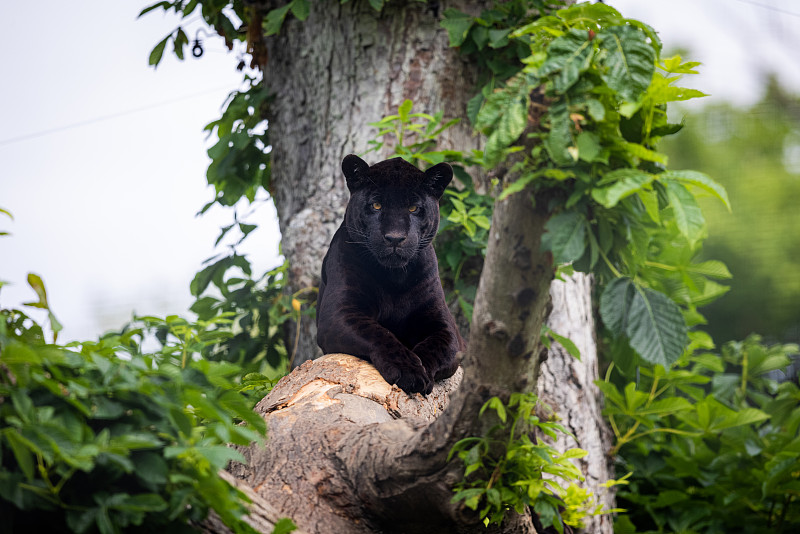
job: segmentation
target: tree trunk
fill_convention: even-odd
[[[257,501],[254,516],[291,516],[305,532],[487,532],[474,513],[450,503],[452,488],[462,471],[444,461],[452,445],[463,437],[482,434],[487,423],[476,416],[481,405],[494,394],[506,399],[512,391],[536,391],[540,360],[539,331],[548,306],[552,268],[549,257],[540,253],[539,244],[547,214],[533,210],[529,196],[523,192],[497,204],[493,218],[489,250],[476,302],[461,386],[454,393],[455,383],[438,384],[430,398],[411,397],[373,377],[368,363],[337,356],[302,365],[257,406],[271,429],[266,449],[253,445],[245,452],[250,464],[231,469],[243,486],[251,488]],[[268,117],[272,148],[272,192],[277,206],[284,252],[290,264],[289,284],[294,290],[317,285],[323,255],[343,216],[348,194],[339,165],[346,153],[363,153],[375,131],[367,124],[393,112],[406,97],[415,101],[415,110],[432,113],[443,110],[446,118],[465,116],[466,103],[475,92],[476,68],[449,48],[447,35],[428,6],[418,2],[388,2],[380,16],[363,0],[341,4],[335,1],[315,2],[307,21],[287,20],[279,36],[270,39],[265,84],[276,94]],[[591,451],[582,467],[592,490],[608,476],[604,427],[594,386],[597,369],[588,281],[579,277],[562,287],[554,284],[552,329],[571,338],[582,348],[580,363],[556,347],[543,366],[538,392],[577,436],[578,446]],[[467,151],[480,147],[481,139],[473,135],[466,119],[442,138],[439,148]],[[319,356],[313,320],[302,322],[294,365]],[[504,526],[489,532],[534,532],[529,515],[511,518]],[[440,4],[474,14],[491,2],[456,1]],[[593,524],[588,532],[611,533],[609,520]],[[387,158],[389,148],[365,157],[371,163]]]
[[[555,344],[548,353],[548,357],[541,365],[538,386],[539,399],[554,410],[563,426],[574,435],[575,439],[561,435],[555,446],[562,451],[576,446],[588,451],[588,455],[576,461],[586,479],[584,485],[595,494],[598,504],[602,504],[605,509],[614,509],[615,503],[613,490],[601,486],[613,477],[614,470],[611,459],[607,454],[613,445],[613,437],[601,414],[602,400],[599,390],[593,382],[598,379],[598,364],[591,297],[591,277],[578,272],[562,281],[555,280],[551,287],[552,309],[548,319],[548,326],[555,332],[572,340],[580,350],[580,360],[573,357],[559,345]],[[589,533],[613,534],[613,524],[610,515],[587,517],[584,531]]]

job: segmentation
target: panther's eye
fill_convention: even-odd
[[[383,206],[379,203],[376,202],[372,204],[373,209],[376,210],[380,210],[382,207]]]
[[[413,205],[408,208],[409,213],[410,212],[416,212],[418,209],[418,207]]]

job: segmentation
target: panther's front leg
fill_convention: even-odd
[[[336,320],[319,324],[318,343],[325,353],[343,353],[350,354],[371,362],[389,384],[395,384],[408,393],[420,392],[427,393],[431,391],[434,381],[418,356],[402,344],[390,331],[368,316],[356,311],[343,311]]]
[[[464,348],[459,336],[456,332],[444,326],[425,338],[414,346],[413,351],[420,359],[432,381],[437,381],[453,376],[459,365],[457,354]]]

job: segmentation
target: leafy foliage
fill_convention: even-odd
[[[704,312],[709,321],[708,330],[715,340],[743,339],[752,332],[758,332],[769,339],[800,342],[800,317],[796,303],[800,300],[800,249],[797,245],[796,229],[800,227],[800,213],[793,208],[794,199],[800,198],[800,104],[798,96],[788,94],[773,80],[767,87],[763,99],[749,107],[714,102],[690,113],[692,117],[680,135],[661,144],[671,161],[682,167],[697,169],[719,178],[728,190],[735,209],[732,215],[718,203],[706,198],[699,201],[709,221],[709,236],[703,247],[705,256],[722,259],[736,277],[731,282],[731,290],[725,298],[711,304]]]
[[[614,451],[621,472],[633,471],[628,487],[618,493],[619,504],[628,510],[628,514],[618,519],[616,530],[622,532],[693,532],[716,533],[729,532],[768,533],[795,532],[800,524],[800,510],[796,505],[800,489],[800,391],[796,382],[776,380],[775,374],[790,364],[790,355],[799,351],[796,345],[765,346],[757,335],[742,342],[730,342],[723,347],[721,355],[702,352],[684,357],[670,370],[663,367],[642,368],[640,384],[628,383],[621,389],[616,385],[621,376],[614,373],[599,383],[607,401],[605,413],[612,425],[617,441]]]
[[[668,364],[678,360],[688,343],[687,328],[703,321],[696,308],[725,293],[724,287],[706,277],[726,278],[727,270],[704,271],[695,258],[705,234],[705,222],[694,192],[713,194],[727,206],[728,198],[723,188],[701,172],[666,170],[667,157],[655,150],[660,138],[677,132],[681,126],[667,122],[666,104],[704,95],[675,85],[682,75],[693,72],[696,63],[685,63],[678,57],[660,60],[661,43],[653,30],[640,22],[625,18],[608,5],[583,3],[524,19],[505,19],[505,23],[513,22],[502,45],[515,52],[503,57],[507,68],[495,71],[473,103],[475,127],[488,136],[482,164],[492,168],[516,154],[514,169],[519,178],[505,185],[499,199],[527,190],[553,210],[542,242],[558,264],[571,264],[577,270],[595,273],[603,290],[601,315],[613,338],[612,358],[620,364],[632,353],[650,364]],[[473,18],[450,11],[447,18],[457,17],[464,42],[474,43],[462,52],[495,59],[494,49],[479,46],[486,23],[502,24],[494,12]],[[454,39],[453,24],[444,24]]]
[[[583,519],[588,514],[608,513],[599,507],[590,507],[591,494],[574,483],[583,479],[579,469],[572,463],[572,459],[586,456],[586,450],[571,449],[561,453],[543,441],[534,437],[534,431],[555,440],[558,432],[568,434],[560,424],[541,420],[534,412],[538,398],[533,394],[513,393],[506,405],[496,396],[486,402],[480,412],[483,417],[488,408],[495,412],[497,423],[488,430],[485,436],[468,438],[458,441],[451,451],[448,460],[456,455],[465,465],[464,479],[455,485],[453,501],[463,501],[466,506],[474,510],[480,509],[480,517],[490,523],[500,524],[507,510],[512,509],[522,514],[526,507],[532,507],[536,512],[543,527],[553,527],[563,534],[565,524],[581,528]]]
[[[215,190],[215,197],[200,210],[200,215],[216,204],[234,209],[233,222],[222,228],[214,246],[238,231],[241,237],[226,252],[209,259],[193,279],[189,290],[196,299],[191,309],[201,321],[212,321],[217,317],[231,316],[232,325],[217,323],[214,329],[219,332],[234,331],[227,339],[206,347],[202,355],[208,359],[234,362],[255,377],[274,379],[288,370],[289,352],[297,346],[287,348],[285,323],[290,319],[299,322],[303,316],[314,316],[313,300],[301,298],[314,290],[304,288],[292,295],[285,294],[286,264],[256,276],[248,259],[237,252],[237,247],[258,227],[241,219],[237,203],[243,198],[251,205],[262,202],[264,192],[270,192],[270,144],[266,118],[272,96],[260,77],[244,74],[243,88],[232,92],[225,103],[222,116],[208,124],[204,129],[217,140],[207,152],[211,162],[207,171],[207,181]],[[184,19],[199,11],[206,23],[225,39],[229,46],[235,40],[247,40],[249,52],[254,53],[263,35],[259,32],[239,31],[251,22],[259,29],[263,15],[257,6],[215,1],[177,0],[172,2],[159,2],[143,10],[140,16],[157,9],[172,10]],[[308,1],[295,0],[267,14],[263,21],[266,34],[275,33],[289,12],[303,21],[308,13]],[[233,22],[236,18],[242,22],[240,29],[235,29]],[[176,52],[179,59],[184,57]]]
[[[236,532],[253,531],[241,518],[246,510],[242,495],[216,474],[232,460],[243,461],[243,456],[227,444],[245,445],[263,440],[265,422],[252,411],[253,401],[239,392],[240,367],[229,363],[203,360],[200,353],[226,336],[208,327],[229,321],[223,316],[208,322],[193,323],[173,316],[164,320],[148,317],[118,333],[109,333],[96,342],[72,343],[65,346],[46,342],[42,328],[20,310],[4,309],[0,311],[0,507],[6,528],[63,529],[64,525],[74,532],[152,531],[165,528],[175,532],[190,531],[186,522],[203,519],[211,508]],[[164,333],[162,350],[152,353],[143,348],[147,327],[156,327]],[[42,303],[46,303],[46,291],[37,276],[32,284]]]
[[[232,206],[243,197],[252,203],[260,189],[269,190],[270,184],[270,159],[267,149],[269,145],[268,131],[266,127],[266,110],[271,99],[269,92],[262,82],[246,76],[247,89],[232,92],[227,100],[222,116],[205,127],[209,134],[215,134],[218,140],[208,151],[208,155],[212,162],[209,166],[207,173],[208,183],[214,186],[216,193],[215,199],[203,208],[202,213],[215,203],[225,206]]]

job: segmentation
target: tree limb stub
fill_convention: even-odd
[[[256,406],[256,411],[263,415],[268,422],[269,440],[265,448],[254,444],[242,451],[248,463],[231,465],[230,472],[253,490],[261,499],[269,503],[284,516],[291,517],[305,531],[311,533],[351,533],[385,531],[381,515],[372,513],[363,503],[371,501],[350,474],[353,469],[363,472],[362,477],[371,478],[376,466],[396,458],[405,444],[417,431],[444,411],[463,374],[460,369],[453,377],[438,383],[428,396],[410,395],[386,383],[372,365],[356,357],[338,354],[307,362],[279,382],[270,394]],[[387,440],[382,447],[372,445],[375,440]],[[367,458],[360,458],[359,452],[367,452]],[[448,493],[445,502],[452,496]]]

